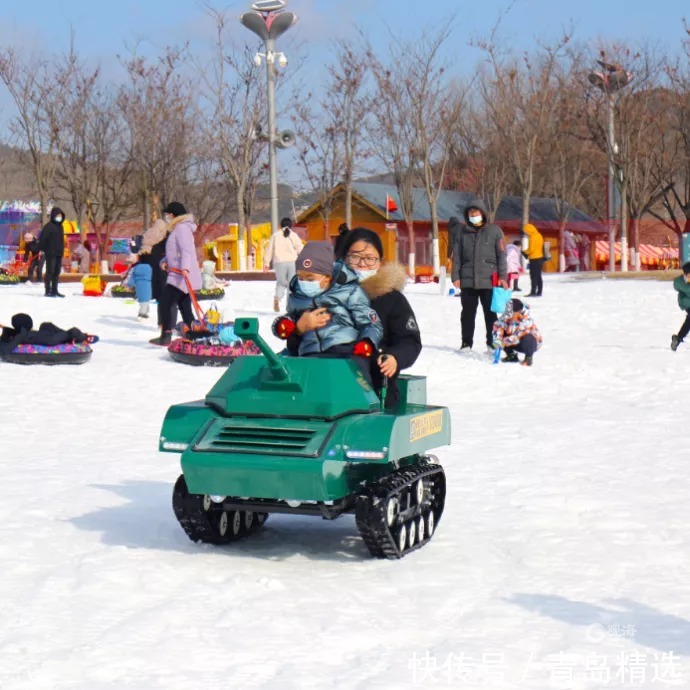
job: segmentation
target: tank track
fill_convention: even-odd
[[[190,540],[219,545],[226,544],[251,535],[259,530],[265,523],[268,517],[268,513],[258,513],[250,511],[234,510],[224,510],[212,502],[208,496],[189,493],[184,475],[180,475],[176,482],[173,492],[172,500],[173,510],[178,521]]]
[[[443,511],[446,491],[445,473],[442,466],[422,461],[400,469],[369,485],[365,491],[357,497],[355,513],[357,527],[371,555],[376,558],[399,559],[427,544],[433,536]]]

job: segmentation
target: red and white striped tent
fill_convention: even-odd
[[[666,263],[678,260],[678,248],[662,247],[640,243],[639,248],[641,266],[646,269],[664,267]],[[604,240],[598,240],[596,243],[596,261],[599,263],[607,263],[609,259],[609,242]],[[620,263],[621,259],[621,249],[620,242],[616,242],[614,246],[615,263]]]

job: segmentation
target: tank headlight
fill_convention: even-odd
[[[223,503],[226,497],[225,496],[213,495],[209,495],[209,497],[213,502],[218,504]]]
[[[385,458],[386,454],[384,451],[375,451],[353,450],[346,450],[346,457],[354,459],[381,459]]]
[[[183,451],[187,450],[189,444],[185,443],[177,442],[173,442],[162,439],[161,445],[164,450],[177,451]]]

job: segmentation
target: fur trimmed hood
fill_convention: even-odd
[[[362,281],[360,284],[371,300],[388,293],[394,291],[403,292],[407,279],[407,273],[405,267],[399,263],[384,263],[375,275]]]
[[[196,231],[196,225],[194,221],[194,216],[190,213],[174,217],[169,223],[168,227],[171,232],[175,226],[182,222],[186,221],[191,223],[193,227],[192,232]]]

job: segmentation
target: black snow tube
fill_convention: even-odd
[[[135,288],[126,286],[116,285],[111,288],[111,296],[117,298],[135,298],[136,294]]]
[[[88,344],[84,343],[80,344],[69,343],[52,346],[26,344],[18,345],[12,352],[0,354],[0,360],[10,363],[29,365],[37,364],[50,365],[70,364],[74,365],[83,364],[91,358],[92,350]]]
[[[194,292],[197,301],[214,300],[220,300],[225,296],[225,292],[223,288],[219,287],[218,288],[208,289],[201,289]]]

